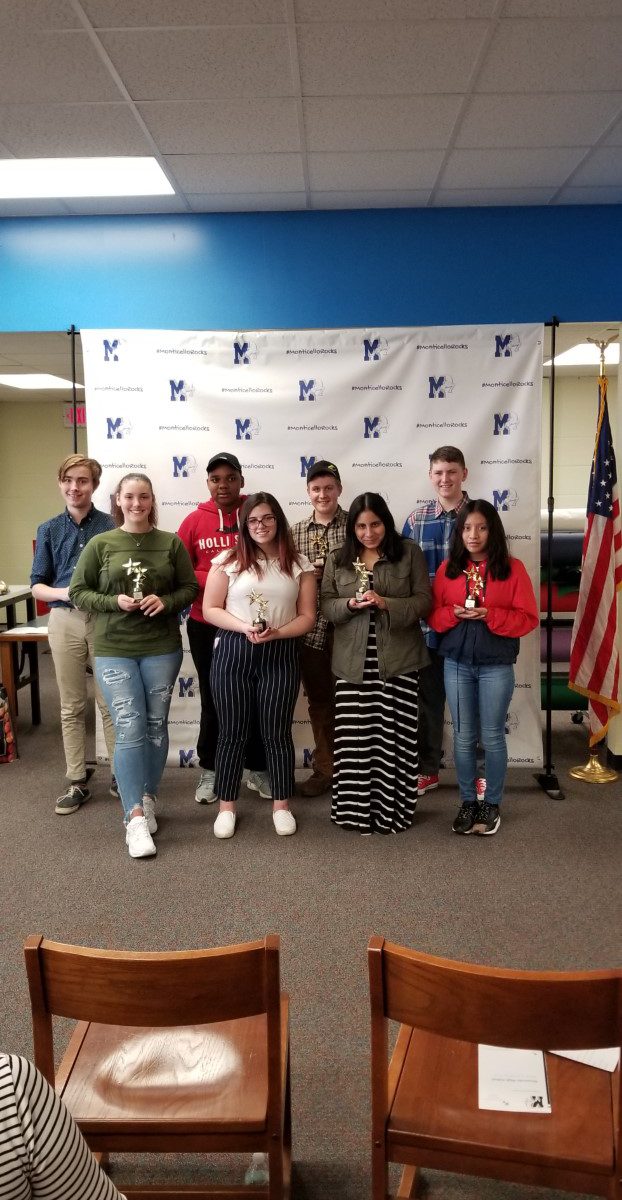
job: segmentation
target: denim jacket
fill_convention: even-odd
[[[382,681],[428,665],[429,658],[420,626],[420,618],[427,616],[431,607],[431,592],[426,562],[421,549],[411,541],[404,540],[404,553],[400,562],[392,563],[382,558],[374,565],[373,578],[374,590],[387,601],[387,611],[374,610],[379,670]],[[355,572],[352,566],[342,567],[336,565],[337,549],[327,557],[321,588],[321,612],[335,626],[332,666],[334,675],[355,684],[362,683],[370,620],[369,608],[352,613],[347,607],[348,600],[354,598],[357,585]]]

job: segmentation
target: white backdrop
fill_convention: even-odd
[[[104,509],[121,476],[132,469],[147,472],[155,486],[162,528],[176,530],[184,516],[207,498],[206,465],[213,452],[232,450],[242,462],[246,492],[264,489],[275,494],[292,523],[310,511],[304,480],[314,459],[327,458],[338,464],[343,484],[342,506],[367,489],[383,493],[400,529],[410,510],[431,497],[428,456],[438,445],[453,444],[463,449],[469,470],[468,492],[493,502],[502,517],[513,553],[525,562],[537,590],[539,583],[541,396],[543,329],[542,325],[223,332],[126,330],[82,330],[89,453],[102,463],[104,477],[95,502]],[[522,641],[517,667],[517,686],[508,716],[510,762],[532,766],[542,765],[539,668],[539,629]],[[197,766],[198,688],[193,665],[184,636],[184,659],[171,707],[169,764],[185,767]],[[294,730],[298,766],[310,766],[312,739],[303,696],[296,709]],[[446,718],[446,761],[451,763],[451,725]],[[106,754],[100,737],[97,751]]]

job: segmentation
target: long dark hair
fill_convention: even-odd
[[[236,562],[240,572],[251,569],[255,570],[260,578],[263,574],[266,558],[251,536],[248,524],[248,518],[255,507],[264,504],[268,506],[276,520],[276,530],[275,537],[278,549],[278,559],[281,570],[291,578],[294,564],[300,562],[299,555],[295,547],[290,529],[283,511],[275,497],[268,492],[257,492],[247,497],[240,511],[239,520],[239,537],[237,545],[229,552],[224,564]]]
[[[391,562],[397,562],[402,558],[404,551],[403,541],[396,531],[394,519],[383,497],[376,493],[364,493],[355,498],[348,511],[345,538],[342,548],[335,552],[336,562],[340,567],[349,566],[359,557],[362,547],[355,533],[355,525],[361,513],[368,510],[381,520],[385,527],[385,535],[380,548],[384,557]]]
[[[136,480],[144,483],[148,485],[151,491],[152,497],[152,506],[148,518],[150,526],[154,528],[157,526],[158,514],[156,499],[151,480],[147,475],[139,472],[130,472],[121,478],[114,492],[111,496],[111,514],[116,526],[119,527],[123,524],[125,518],[121,508],[117,502],[117,497],[120,493],[124,483],[129,480]]]
[[[501,519],[492,504],[482,498],[466,502],[461,509],[455,524],[450,541],[446,572],[447,578],[458,578],[465,568],[469,558],[462,536],[465,523],[470,514],[479,513],[486,521],[488,528],[488,540],[486,550],[489,576],[495,580],[506,580],[510,574],[510,560],[504,528]]]

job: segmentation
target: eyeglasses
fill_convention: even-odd
[[[275,522],[276,519],[274,515],[269,515],[262,518],[249,518],[247,523],[250,528],[257,528],[261,526],[268,526]]]

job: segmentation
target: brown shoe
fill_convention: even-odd
[[[332,776],[325,775],[314,770],[310,777],[301,785],[300,790],[301,795],[308,798],[317,797],[322,795],[330,791],[332,787]]]

